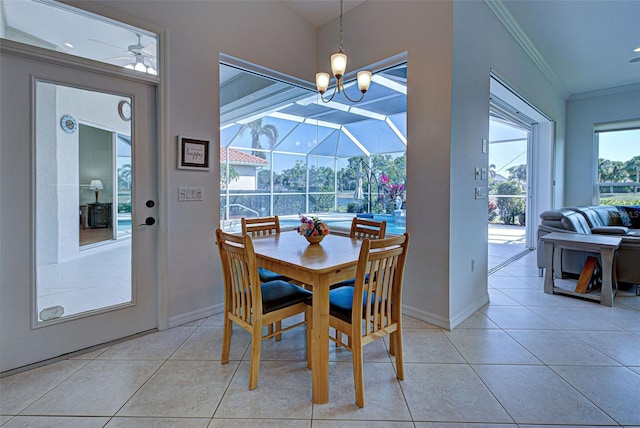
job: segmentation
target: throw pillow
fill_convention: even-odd
[[[626,206],[625,208],[627,213],[630,220],[631,228],[636,229],[640,229],[640,207],[636,206]]]
[[[625,206],[617,206],[618,211],[620,215],[620,219],[622,223],[623,226],[628,227],[632,227],[630,217]]]

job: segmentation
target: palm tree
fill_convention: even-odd
[[[118,170],[118,190],[127,191],[131,190],[132,169],[130,164],[125,164],[120,168]]]
[[[277,128],[273,125],[270,124],[262,125],[262,118],[260,118],[243,126],[241,133],[248,129],[251,131],[252,143],[252,149],[263,149],[260,140],[260,136],[263,135],[269,140],[270,148],[277,142],[279,135]],[[265,159],[266,159],[266,153],[261,151],[252,151],[252,155]]]
[[[628,173],[629,178],[637,182],[639,181],[640,161],[640,155],[632,158],[624,162],[624,170]]]
[[[526,172],[527,168],[526,164],[523,164],[515,166],[509,168],[508,171],[510,174],[510,178],[514,178],[522,182],[526,182]]]
[[[612,161],[607,159],[599,158],[599,164],[600,182],[621,183],[628,181],[629,177],[628,173],[624,167],[624,163],[620,161]],[[613,193],[613,186],[610,186],[610,193]]]
[[[489,172],[489,177],[492,179],[494,179],[497,173],[496,170],[496,165],[494,164],[490,164],[489,167],[488,174]]]

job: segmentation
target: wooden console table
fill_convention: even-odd
[[[539,238],[544,242],[545,258],[545,269],[544,292],[551,294],[561,294],[593,300],[607,306],[613,306],[613,300],[617,290],[617,282],[615,264],[615,253],[621,244],[622,238],[618,236],[606,235],[586,234],[553,232]],[[562,251],[555,252],[556,249],[565,249],[601,253],[602,283],[600,295],[581,293],[563,288],[556,287],[554,280],[554,269],[562,276]]]
[[[112,203],[87,203],[88,209],[88,224],[90,228],[106,227],[108,228],[112,227]]]

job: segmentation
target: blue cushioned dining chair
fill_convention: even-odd
[[[350,238],[363,239],[367,238],[372,240],[385,238],[386,232],[386,221],[377,221],[353,217],[350,232]],[[331,286],[332,289],[347,286],[353,286],[356,279],[352,278]]]
[[[241,218],[242,234],[257,237],[280,233],[280,225],[278,216],[273,216],[269,217],[247,218]],[[280,280],[289,281],[287,277],[263,268],[258,268],[260,279],[262,282],[266,282],[276,280]]]
[[[330,337],[338,345],[344,347],[352,352],[356,404],[364,408],[363,351],[364,346],[386,335],[390,335],[390,351],[395,357],[397,379],[404,379],[402,335],[402,292],[404,269],[407,249],[409,244],[409,233],[400,236],[376,240],[364,239],[360,251],[354,286],[337,288],[329,291],[330,311],[329,326],[337,330],[336,338]],[[348,343],[342,342],[342,334],[348,335]]]
[[[252,335],[251,346],[249,389],[255,389],[257,385],[262,341],[275,335],[305,324],[310,320],[312,308],[309,301],[312,293],[296,285],[280,280],[261,282],[258,273],[256,258],[251,237],[247,235],[228,234],[217,228],[216,233],[216,243],[219,250],[224,280],[224,325],[222,355],[221,360],[222,364],[228,364],[232,332],[232,326],[234,322]],[[264,327],[302,313],[304,314],[304,320],[276,332],[269,332],[263,336]],[[311,363],[309,349],[311,329],[307,328],[307,360],[309,368]]]
[[[257,237],[271,235],[280,233],[280,226],[279,217],[277,216],[250,218],[241,217],[242,234]],[[258,271],[261,283],[277,280],[290,281],[290,278],[275,272],[259,267]],[[275,326],[275,330],[277,331],[281,329],[281,324],[279,321]],[[281,340],[281,335],[276,333],[275,337],[276,341]],[[269,333],[272,333],[274,329],[274,325],[269,325]]]

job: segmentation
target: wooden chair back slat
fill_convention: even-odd
[[[408,241],[408,235],[372,241],[368,239],[364,239],[361,249],[356,277],[353,306],[354,310],[353,319],[365,319],[366,327],[363,331],[363,336],[370,336],[390,327],[397,323],[397,314],[393,312],[393,306],[401,306],[401,300],[405,258]],[[357,304],[358,301],[370,301],[368,305]],[[356,312],[360,309],[360,318]],[[366,276],[370,279],[365,281]]]
[[[350,232],[350,238],[363,239],[367,238],[371,240],[385,238],[386,230],[386,221],[377,221],[355,217],[352,220]]]
[[[257,261],[251,236],[246,233],[242,235],[226,233],[217,228],[216,233],[216,242],[220,255],[224,280],[224,321],[221,363],[226,364],[229,360],[233,322],[250,333],[252,337],[249,376],[249,389],[255,389],[258,384],[258,376],[262,341],[274,336],[278,339],[283,332],[306,324],[311,315],[311,306],[304,302],[311,294],[291,284],[282,284],[282,281],[274,281],[262,285],[260,279]],[[304,314],[304,320],[282,328],[282,320],[300,314]],[[262,286],[276,291],[263,306]],[[311,366],[311,356],[307,345],[307,365]],[[307,344],[310,343],[311,329],[307,329]],[[266,325],[269,329],[268,334],[263,336],[263,329]],[[280,308],[273,308],[274,300],[280,304]],[[272,325],[276,325],[276,331],[271,330]],[[265,314],[263,310],[265,306],[269,308]]]
[[[280,224],[278,216],[272,216],[270,217],[248,218],[241,218],[242,234],[245,235],[249,234],[253,237],[263,236],[280,233]]]
[[[336,331],[336,337],[332,339],[339,345],[351,350],[354,370],[354,380],[356,404],[364,408],[364,389],[363,346],[390,334],[389,352],[395,356],[397,379],[404,379],[404,372],[402,336],[402,292],[404,268],[410,236],[406,233],[400,236],[373,240],[366,238],[362,241],[356,273],[354,287],[350,322],[341,314],[330,314],[329,323]],[[348,343],[342,342],[342,334],[348,335]],[[341,293],[338,289],[334,293]]]
[[[259,277],[257,273],[255,254],[250,237],[231,234],[218,230],[216,236],[222,264],[225,287],[225,305],[229,305],[224,309],[250,325],[255,321],[251,317],[262,313],[262,301]]]

